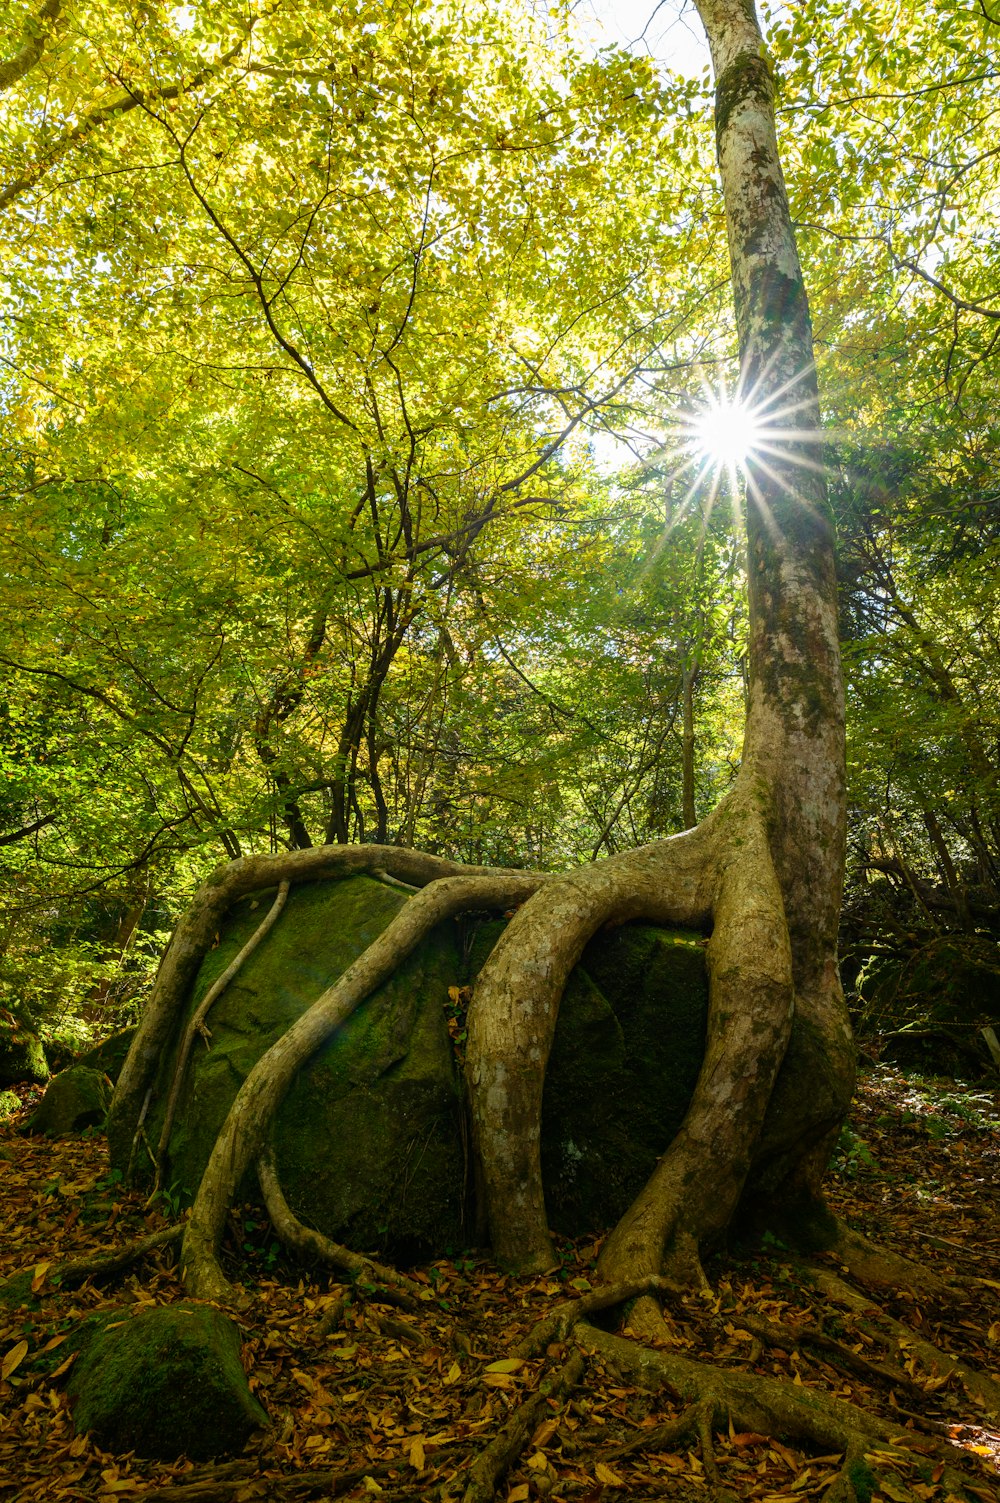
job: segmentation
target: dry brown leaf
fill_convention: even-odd
[[[0,1367],[0,1379],[7,1380],[19,1365],[29,1350],[27,1340],[21,1340],[7,1352]]]
[[[621,1487],[625,1485],[624,1480],[609,1467],[603,1463],[597,1463],[595,1470],[595,1475],[598,1481],[605,1485],[613,1487]]]

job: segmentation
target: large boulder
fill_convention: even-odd
[[[112,1098],[111,1082],[103,1072],[79,1064],[64,1070],[52,1078],[41,1101],[23,1130],[29,1133],[40,1133],[52,1138],[61,1137],[93,1127],[103,1127]]]
[[[91,1321],[80,1335],[81,1352],[66,1387],[77,1434],[91,1433],[100,1446],[117,1453],[135,1451],[139,1456],[172,1460],[184,1455],[199,1461],[242,1449],[253,1430],[268,1425],[268,1415],[251,1394],[241,1362],[241,1341],[236,1323],[213,1307],[184,1302],[175,1305],[133,1311],[123,1309]]]
[[[500,934],[502,922],[468,919],[441,924],[302,1069],[279,1114],[273,1136],[279,1176],[291,1206],[303,1221],[359,1249],[387,1251],[401,1260],[472,1243],[475,1224],[461,1072],[462,1006],[468,987]],[[543,1107],[542,1162],[550,1220],[556,1230],[572,1235],[597,1230],[615,1221],[649,1175],[683,1118],[704,1052],[707,988],[702,937],[629,924],[592,940],[571,978],[563,1001],[547,1075]],[[167,1180],[172,1193],[194,1194],[214,1140],[241,1083],[261,1055],[379,933],[408,900],[396,889],[368,877],[293,887],[281,918],[208,1015],[209,1044],[196,1040],[170,1141]],[[238,904],[201,968],[186,1008],[189,1015],[261,921],[270,896]],[[155,1147],[176,1057],[165,1050],[144,1128]],[[111,1160],[124,1170],[132,1147],[135,1123],[116,1122]]]
[[[22,1083],[43,1083],[49,1079],[49,1069],[41,1041],[31,1030],[7,1011],[0,1009],[0,1088]]]

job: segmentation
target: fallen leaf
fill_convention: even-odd
[[[597,1463],[595,1470],[595,1475],[598,1481],[608,1486],[617,1487],[625,1486],[623,1479],[609,1467],[603,1463]]]
[[[0,1367],[0,1379],[5,1380],[9,1378],[24,1358],[28,1351],[28,1344],[27,1340],[21,1340],[7,1352]]]

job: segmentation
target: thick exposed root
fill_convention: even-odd
[[[859,1376],[866,1382],[881,1381],[893,1388],[906,1392],[919,1401],[927,1396],[920,1384],[903,1371],[863,1355],[818,1327],[802,1325],[793,1326],[766,1320],[751,1313],[734,1317],[734,1323],[755,1337],[760,1344],[793,1351],[797,1348],[810,1349],[820,1354],[824,1361],[844,1372]]]
[[[714,1428],[722,1430],[731,1422],[739,1429],[794,1438],[828,1451],[859,1454],[881,1446],[904,1445],[927,1455],[949,1454],[944,1444],[884,1421],[822,1391],[763,1376],[721,1368],[662,1349],[656,1350],[579,1323],[572,1334],[579,1345],[604,1357],[615,1369],[645,1388],[668,1387],[684,1401],[701,1406],[710,1405]]]
[[[949,1284],[931,1269],[882,1247],[838,1221],[836,1242],[829,1249],[830,1254],[845,1267],[851,1275],[867,1285],[889,1289],[906,1288],[919,1293],[947,1299],[961,1297],[962,1291]]]
[[[387,1266],[365,1257],[328,1238],[299,1221],[287,1204],[277,1176],[272,1152],[269,1146],[257,1161],[257,1172],[266,1208],[276,1234],[289,1249],[300,1256],[338,1268],[372,1291],[372,1297],[415,1311],[431,1297],[426,1287]]]
[[[565,1397],[582,1379],[585,1364],[583,1354],[577,1349],[550,1378],[543,1380],[538,1389],[512,1412],[496,1436],[471,1465],[467,1485],[462,1497],[462,1503],[491,1503],[498,1484],[522,1452],[551,1400]]]
[[[995,1421],[1000,1418],[1000,1384],[987,1374],[978,1371],[943,1351],[920,1335],[914,1328],[899,1321],[874,1305],[869,1298],[854,1289],[832,1271],[817,1266],[808,1271],[809,1279],[826,1297],[844,1306],[860,1317],[858,1324],[859,1329],[909,1354],[918,1361],[929,1377],[943,1380],[956,1378],[979,1404],[986,1416]]]
[[[236,1296],[219,1264],[217,1252],[226,1215],[240,1181],[260,1153],[275,1114],[299,1069],[338,1027],[389,976],[431,928],[448,917],[472,907],[508,907],[532,895],[541,880],[536,874],[521,873],[503,876],[443,878],[420,890],[370,946],[258,1061],[242,1085],[213,1148],[185,1232],[182,1259],[186,1287],[193,1296],[230,1304]]]
[[[598,1266],[601,1276],[613,1282],[663,1270],[692,1285],[703,1283],[698,1249],[723,1231],[736,1210],[790,1034],[793,1004],[791,960],[779,889],[767,849],[766,834],[754,809],[734,801],[722,819],[713,908],[714,925],[708,949],[710,996],[705,1060],[682,1129],[664,1154],[649,1181],[605,1243]],[[636,1314],[637,1329],[652,1335],[653,1311],[645,1304]]]
[[[565,1302],[536,1324],[514,1350],[514,1355],[528,1359],[540,1353],[551,1343],[565,1340],[573,1326],[588,1315],[613,1308],[646,1295],[667,1294],[678,1296],[685,1292],[682,1287],[665,1278],[656,1276],[617,1286],[602,1286],[575,1300]]]
[[[134,1127],[163,1053],[173,1038],[178,1016],[204,957],[213,944],[228,908],[250,893],[275,889],[285,880],[294,884],[366,874],[389,876],[410,887],[422,888],[442,878],[524,876],[499,869],[470,866],[404,848],[372,845],[356,846],[325,845],[268,856],[245,857],[221,867],[202,885],[174,932],[161,961],[150,999],[145,1007],[137,1034],[118,1081],[108,1123],[109,1140],[118,1145],[118,1159],[126,1160]],[[545,880],[545,874],[534,874],[533,890]]]
[[[686,856],[687,890],[670,906],[664,899],[663,843],[570,872],[551,882],[515,915],[479,974],[468,1014],[467,1072],[475,1143],[493,1250],[500,1265],[516,1273],[542,1272],[557,1263],[549,1233],[541,1178],[540,1129],[544,1077],[564,986],[588,941],[600,927],[641,917],[704,923],[710,910],[706,895],[698,887],[703,864],[691,854],[704,843],[696,832],[669,844],[679,861]]]

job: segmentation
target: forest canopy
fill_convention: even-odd
[[[83,1477],[104,1445],[103,1483],[131,1488],[109,1460],[209,1461],[211,1495],[240,1497],[255,1465],[287,1496],[373,1491],[432,1460],[435,1498],[485,1503],[532,1450],[507,1502],[627,1483],[607,1463],[697,1440],[690,1475],[722,1501],[722,1466],[759,1496],[768,1484],[735,1453],[791,1439],[837,1474],[809,1487],[830,1503],[988,1496],[967,1471],[997,1452],[990,1242],[972,1247],[990,1148],[958,1141],[944,1172],[978,1202],[960,1205],[902,1143],[916,1117],[957,1115],[979,1133],[997,1103],[894,1076],[889,1061],[980,1074],[1000,1067],[1000,751],[996,100],[1000,19],[986,3],[823,3],[758,13],[749,0],[693,0],[708,56],[608,43],[576,1],[181,4],[33,0],[0,22],[2,568],[0,1077],[7,1201],[35,1196],[14,1241],[36,1260],[0,1286],[1,1388],[71,1379],[21,1406],[0,1449],[31,1432]],[[263,1329],[275,1320],[273,1271],[292,1272],[312,1332],[287,1338],[310,1417],[275,1408],[274,1373],[248,1378],[231,1309]],[[452,1438],[424,1408],[349,1409],[386,1377],[350,1344],[358,1389],[333,1398],[326,1340],[338,1327],[398,1339],[404,1389],[459,1425]],[[492,1282],[530,1324],[511,1354],[469,1377],[497,1340],[465,1295]],[[42,1163],[95,1161],[95,1131],[110,1166],[55,1227]],[[873,1217],[842,1181],[879,1163],[849,1124],[872,1112],[894,1159]],[[226,1346],[234,1434],[177,1365],[188,1340],[196,1370]],[[610,1367],[633,1433],[577,1424]],[[95,1253],[81,1208],[107,1188],[105,1235],[125,1210],[141,1234]],[[96,1286],[152,1259],[154,1296],[133,1280],[124,1314]],[[657,1426],[639,1384],[679,1402]],[[421,1318],[424,1329],[372,1313],[384,1303]],[[120,1425],[91,1411],[115,1391]],[[342,1463],[365,1425],[361,1470]]]
[[[730,786],[740,763],[747,641],[736,476],[704,459],[690,435],[699,410],[739,383],[721,195],[715,181],[711,83],[643,53],[595,43],[569,7],[434,6],[93,6],[50,3],[8,12],[0,75],[3,265],[3,860],[9,880],[2,980],[5,1004],[47,1016],[130,1003],[190,891],[218,859],[332,841],[400,843],[471,861],[559,868],[693,825]],[[810,5],[779,13],[767,31],[785,176],[812,306],[840,560],[850,724],[850,912],[862,959],[893,891],[912,907],[895,925],[981,924],[998,910],[996,512],[996,26],[986,9],[943,3],[910,6]]]

